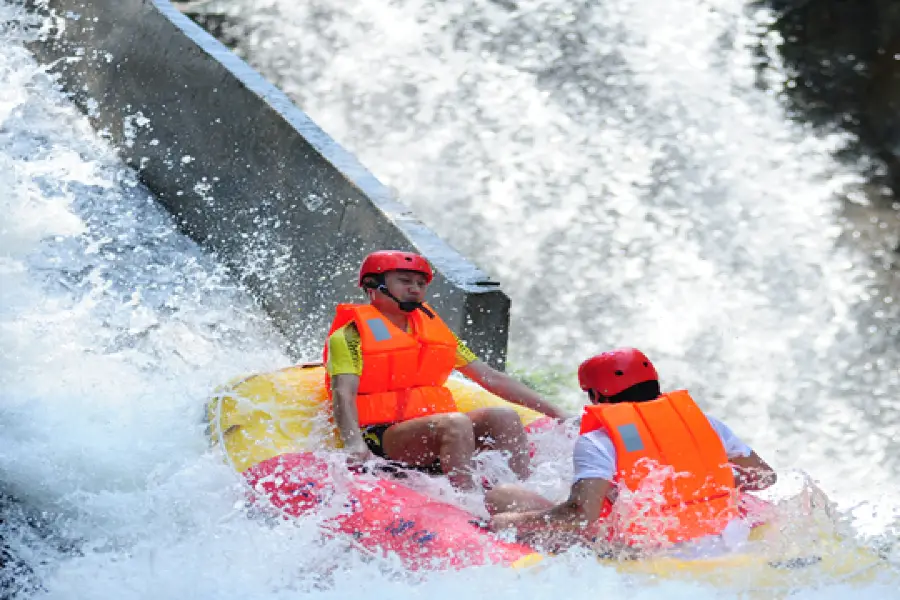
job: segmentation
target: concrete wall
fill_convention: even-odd
[[[143,181],[176,218],[185,232],[219,256],[254,292],[293,346],[296,358],[312,358],[308,348],[320,346],[336,302],[362,299],[355,285],[356,267],[367,252],[383,248],[416,250],[426,255],[437,271],[431,301],[451,327],[486,361],[502,367],[506,353],[509,301],[498,285],[427,229],[348,153],[335,143],[279,91],[165,0],[44,0],[39,3],[58,14],[59,31],[31,48],[42,62],[56,61],[53,69],[98,130],[106,132],[128,162],[138,168]]]

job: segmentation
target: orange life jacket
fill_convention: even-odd
[[[686,541],[721,532],[730,521],[738,516],[737,495],[733,474],[722,442],[704,414],[686,391],[675,391],[648,402],[586,406],[581,424],[581,434],[604,428],[615,446],[617,460],[615,481],[619,486],[619,500],[628,495],[624,511],[617,505],[614,514],[612,502],[606,498],[601,518],[611,520],[609,537],[631,545],[662,545]]]
[[[363,365],[357,396],[357,411],[360,426],[394,423],[434,414],[456,412],[457,408],[451,393],[444,385],[454,368],[456,358],[457,342],[452,332],[430,306],[425,306],[435,315],[432,319],[417,309],[408,314],[413,333],[402,331],[390,322],[378,309],[366,304],[339,304],[328,335],[352,321],[359,332]],[[323,357],[327,364],[327,342]],[[331,398],[331,386],[328,380],[328,397]]]

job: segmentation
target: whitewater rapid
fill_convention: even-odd
[[[252,300],[215,261],[177,231],[174,223],[76,109],[62,96],[24,47],[38,27],[14,5],[0,4],[0,83],[0,238],[0,477],[5,489],[43,519],[52,537],[41,540],[4,528],[9,546],[33,566],[44,598],[139,599],[183,597],[229,599],[400,597],[513,599],[554,597],[589,598],[605,595],[639,598],[714,598],[720,595],[699,585],[668,583],[640,586],[584,556],[572,555],[533,575],[495,567],[414,577],[396,571],[393,564],[372,560],[341,542],[322,539],[313,519],[292,523],[261,522],[246,517],[243,484],[206,442],[203,406],[214,386],[242,374],[286,366],[282,341]],[[844,598],[848,592],[842,586],[798,594],[799,598]],[[853,594],[860,598],[884,598],[889,590],[876,584]]]
[[[562,393],[575,403],[574,367],[587,356],[612,346],[631,345],[643,349],[659,367],[664,389],[688,388],[704,408],[728,422],[778,468],[804,468],[847,505],[878,500],[881,525],[893,521],[900,457],[900,280],[890,258],[890,237],[877,241],[878,230],[900,231],[900,205],[878,212],[858,165],[834,158],[848,139],[838,131],[815,131],[791,120],[780,96],[791,75],[779,66],[776,34],[768,28],[774,15],[742,0],[618,0],[604,3],[531,0],[510,2],[401,0],[386,5],[376,0],[224,0],[208,4],[227,16],[224,34],[248,62],[289,94],[322,127],[353,152],[433,229],[499,280],[512,301],[511,366],[563,383]],[[770,62],[760,70],[760,47]]]

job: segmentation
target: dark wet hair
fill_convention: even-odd
[[[651,380],[636,384],[611,397],[605,397],[595,393],[593,390],[588,391],[592,401],[602,404],[611,404],[627,402],[645,402],[654,400],[661,395],[660,385],[658,380]]]
[[[383,272],[378,274],[368,274],[363,277],[361,281],[362,283],[363,292],[367,297],[366,289],[376,289],[385,283],[385,276]]]

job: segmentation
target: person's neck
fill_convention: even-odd
[[[388,312],[381,310],[379,311],[396,327],[402,331],[406,331],[409,324],[409,317],[407,313],[400,311],[392,311]]]

